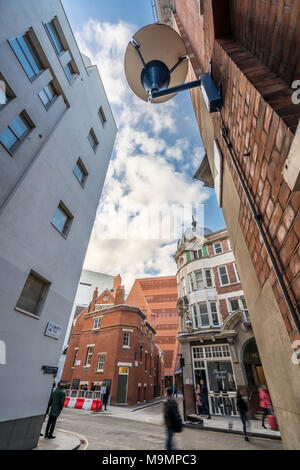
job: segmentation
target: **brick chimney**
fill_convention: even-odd
[[[91,302],[91,306],[89,311],[94,311],[95,309],[95,302],[98,296],[98,289],[96,286],[94,293],[93,292],[93,297]]]
[[[116,291],[115,293],[114,300],[114,305],[119,305],[124,303],[125,293],[124,286],[119,286]]]

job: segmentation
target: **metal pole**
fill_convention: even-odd
[[[221,129],[222,135],[232,162],[244,192],[252,213],[253,215],[269,256],[278,281],[280,285],[282,292],[291,314],[295,323],[296,328],[300,334],[300,320],[294,307],[287,289],[285,285],[280,271],[274,256],[272,252],[268,241],[265,233],[263,229],[260,221],[261,215],[257,213],[254,204],[253,204],[248,190],[245,184],[241,173],[237,164],[232,150],[232,146],[231,142],[228,142],[228,135],[223,119],[221,112],[220,113],[223,124],[223,128]]]
[[[153,91],[151,94],[152,99],[178,92],[197,87],[201,85],[201,80],[198,80],[190,82],[184,84],[165,89],[157,91]]]

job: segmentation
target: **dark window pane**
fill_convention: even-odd
[[[40,70],[41,70],[41,66],[32,48],[26,36],[20,36],[19,35],[18,40],[25,54],[27,59],[30,64],[36,75],[39,74]]]
[[[0,140],[1,142],[7,150],[10,150],[13,145],[17,142],[17,139],[11,131],[11,130],[7,128],[0,134]]]
[[[42,298],[45,288],[47,284],[36,276],[32,274],[30,274],[26,282],[19,299],[17,303],[17,307],[30,313],[37,314],[39,304]]]
[[[46,26],[49,33],[53,42],[53,44],[58,54],[62,53],[64,50],[63,46],[57,32],[55,27],[52,20],[52,22],[47,23]]]
[[[82,182],[84,177],[84,175],[78,163],[77,163],[74,168],[74,172],[79,181]]]
[[[212,391],[235,391],[235,382],[234,382],[232,366],[230,361],[214,362],[216,361],[207,361],[207,365],[209,381],[210,389]]]
[[[24,121],[21,117],[22,116],[17,116],[9,125],[10,129],[14,132],[18,139],[21,139],[28,129],[28,127]]]
[[[52,220],[53,226],[54,224],[56,228],[63,233],[67,222],[68,221],[68,217],[64,211],[59,207],[58,207]]]
[[[239,303],[237,299],[232,299],[234,300],[230,300],[231,307],[232,311],[235,311],[239,309]]]
[[[33,78],[35,76],[35,72],[34,71],[21,48],[17,40],[18,39],[14,39],[10,41],[10,43],[12,47],[20,62],[29,78]]]
[[[0,105],[3,105],[7,103],[8,97],[7,93],[6,92],[6,85],[4,81],[0,79]]]

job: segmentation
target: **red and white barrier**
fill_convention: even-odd
[[[80,398],[74,397],[66,397],[65,400],[64,407],[71,408],[88,410],[95,411],[100,411],[101,409],[102,404],[101,400],[95,399]]]

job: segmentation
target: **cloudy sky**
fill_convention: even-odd
[[[148,104],[137,98],[128,87],[124,73],[123,63],[125,50],[132,35],[143,26],[153,22],[151,0],[62,0],[81,52],[90,57],[98,67],[118,128],[118,132],[85,262],[83,268],[115,275],[120,273],[128,293],[135,278],[176,274],[176,267],[172,257],[176,249],[177,239],[182,230],[182,222],[190,224],[192,209],[199,225],[203,224],[213,230],[219,230],[225,226],[221,211],[217,205],[214,191],[203,187],[193,176],[202,159],[203,149],[188,92],[183,92],[168,102],[159,104]]]

